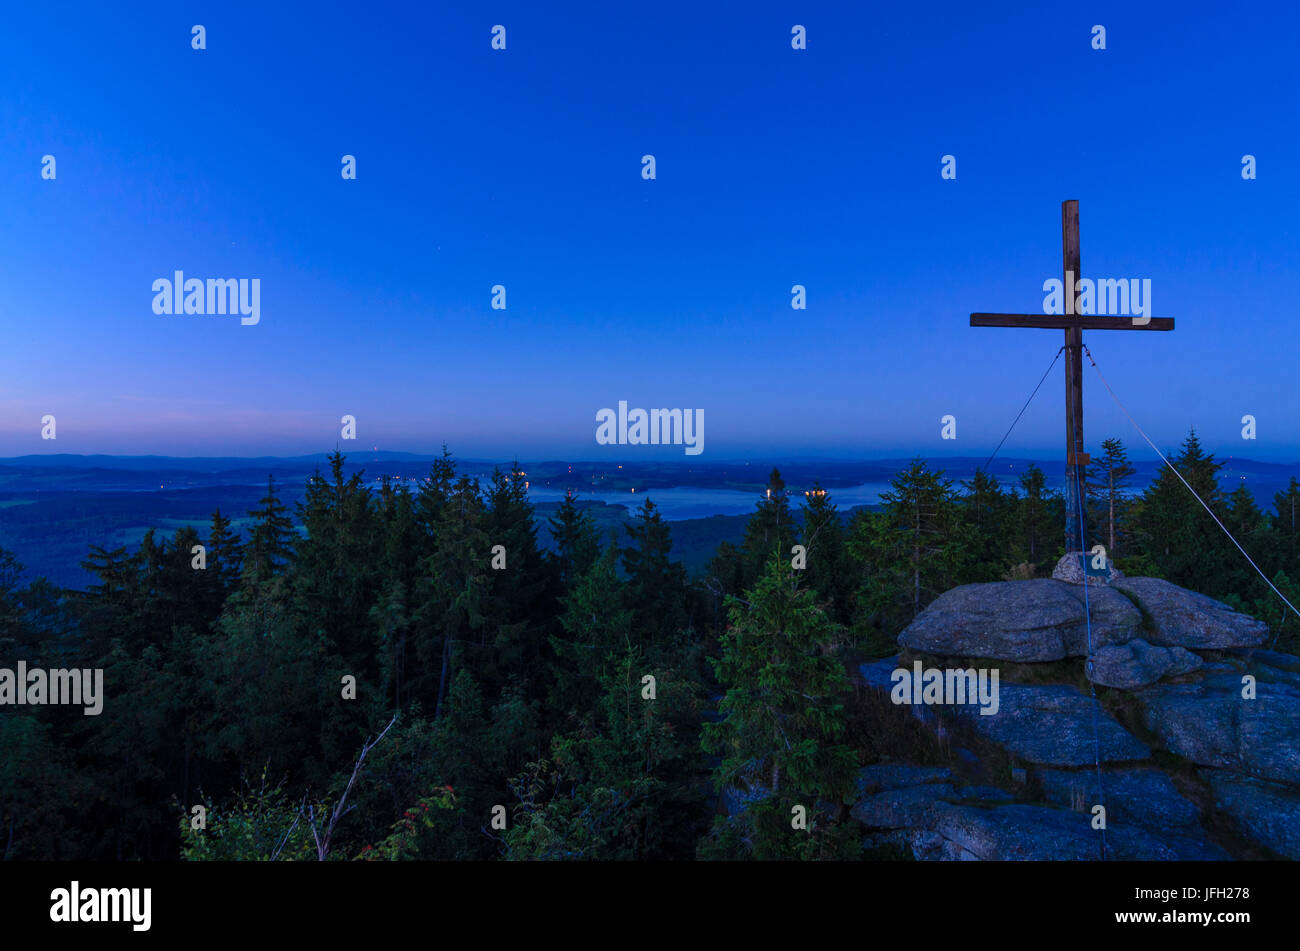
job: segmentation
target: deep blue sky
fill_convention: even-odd
[[[12,4],[0,38],[0,453],[288,454],[333,448],[344,412],[359,418],[359,446],[428,452],[445,439],[459,456],[624,457],[653,451],[595,445],[595,411],[618,402],[705,410],[705,460],[754,454],[977,454],[991,450],[1061,343],[1057,332],[968,328],[971,310],[1041,311],[1043,280],[1060,274],[1059,202],[1080,199],[1084,276],[1151,278],[1155,314],[1178,319],[1174,334],[1092,333],[1085,338],[1119,394],[1162,446],[1175,446],[1193,423],[1213,449],[1260,458],[1300,458],[1296,291],[1300,77],[1294,4],[1225,8],[1183,3],[863,4],[314,4],[171,3],[119,5]],[[151,283],[179,268],[189,276],[261,278],[261,324],[244,328],[236,318],[155,316]],[[1003,452],[1055,452],[1064,442],[1061,364]],[[1108,434],[1139,442],[1088,369],[1085,379],[1088,448]],[[957,415],[958,441],[941,442],[939,418]],[[790,310],[791,284],[808,286],[808,310]],[[38,438],[43,413],[58,417],[57,441]],[[1239,419],[1258,417],[1259,441],[1242,442]],[[1242,154],[1258,156],[1258,181],[1241,180]],[[640,179],[641,154],[657,156],[658,180]],[[342,154],[357,155],[358,180],[340,179]],[[507,286],[508,311],[488,307],[494,283]],[[790,27],[807,26],[808,50],[790,50]],[[192,24],[207,26],[207,51],[190,50]],[[490,50],[490,28],[507,26],[508,50]],[[957,156],[957,181],[940,180],[943,154]],[[1090,49],[1091,25],[1106,25],[1107,50]],[[57,156],[57,181],[40,179],[43,154]]]

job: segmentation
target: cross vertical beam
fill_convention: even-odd
[[[1066,200],[1061,205],[1064,314],[1054,314],[1045,311],[1041,314],[971,313],[970,320],[971,327],[1002,327],[1059,329],[1064,331],[1066,398],[1066,556],[1080,552],[1081,495],[1084,470],[1090,461],[1083,449],[1082,354],[1082,333],[1084,329],[1105,330],[1173,331],[1175,322],[1173,318],[1144,317],[1140,323],[1131,315],[1112,315],[1080,314],[1077,309],[1076,289],[1081,281],[1080,244],[1077,200]],[[1058,564],[1058,571],[1070,571]]]
[[[1066,403],[1067,409],[1067,439],[1065,549],[1068,553],[1080,549],[1080,503],[1079,492],[1082,479],[1083,440],[1082,365],[1082,329],[1078,326],[1069,326],[1064,330]],[[1062,238],[1063,288],[1066,314],[1074,314],[1074,290],[1081,276],[1078,200],[1062,201]]]

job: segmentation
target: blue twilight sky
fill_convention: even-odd
[[[362,446],[428,452],[446,440],[458,456],[622,458],[655,450],[595,445],[595,411],[618,404],[703,409],[705,460],[754,455],[980,454],[992,449],[1061,344],[1055,331],[968,328],[970,311],[1042,311],[1042,281],[1060,274],[1060,201],[1080,200],[1083,276],[1151,279],[1155,315],[1177,318],[1174,334],[1092,333],[1085,337],[1114,388],[1162,446],[1174,447],[1193,424],[1213,450],[1261,458],[1300,459],[1296,289],[1300,166],[1300,15],[1295,4],[1027,3],[194,3],[10,4],[0,39],[0,453],[290,454],[334,448],[344,413],[356,416]],[[261,321],[153,314],[151,283],[180,269],[189,277],[261,279]],[[1057,453],[1064,439],[1061,363],[1003,451]],[[1140,440],[1085,365],[1086,443],[1117,434],[1135,451]],[[958,441],[940,440],[942,415],[958,417]],[[1259,440],[1242,441],[1240,418],[1257,416]],[[790,309],[792,284],[807,286],[807,311]],[[505,284],[508,310],[490,309],[490,287]],[[40,439],[42,415],[57,416],[57,441]],[[493,24],[507,27],[507,50],[489,48]],[[357,181],[341,179],[342,155],[357,156]],[[940,179],[942,155],[957,157],[957,180]],[[644,153],[657,157],[657,181],[641,180]],[[194,23],[207,27],[207,50],[190,49]],[[807,50],[791,50],[792,25],[807,27]],[[1241,159],[1257,156],[1258,180],[1242,181]],[[1106,51],[1091,49],[1092,25],[1106,26]],[[57,179],[41,179],[42,155],[56,156]]]

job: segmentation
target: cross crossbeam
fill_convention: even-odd
[[[1128,330],[1173,331],[1175,323],[1174,318],[1136,318],[1125,316],[1087,315],[1060,316],[1037,314],[974,313],[970,314],[970,327],[1014,327],[1056,329],[1076,327],[1082,330]],[[1146,322],[1134,322],[1139,319]]]
[[[1066,552],[1078,551],[1081,534],[1079,521],[1081,469],[1089,463],[1089,457],[1083,450],[1082,360],[1082,331],[1088,330],[1173,331],[1174,319],[1079,314],[1075,301],[1068,301],[1065,315],[988,313],[971,313],[970,320],[971,327],[1001,327],[1064,330],[1066,401]],[[1062,256],[1065,287],[1076,288],[1081,277],[1078,207],[1077,200],[1062,201]]]

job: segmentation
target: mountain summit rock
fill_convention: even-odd
[[[1119,578],[1107,586],[1085,587],[1052,578],[964,585],[941,594],[898,636],[898,644],[908,650],[958,657],[981,657],[1016,662],[1045,662],[1088,655],[1090,627],[1092,650],[1140,639],[1153,646],[1199,649],[1249,648],[1262,644],[1268,636],[1267,625],[1210,598],[1158,578]]]
[[[1269,635],[1265,624],[1213,599],[1158,578],[1111,576],[1083,586],[1081,565],[1078,577],[972,584],[954,588],[937,597],[899,636],[900,655],[860,664],[857,681],[866,692],[888,698],[895,673],[923,656],[931,666],[969,667],[972,657],[1004,662],[995,714],[984,716],[965,705],[906,708],[934,738],[936,749],[925,763],[885,762],[863,768],[852,814],[864,828],[863,848],[900,850],[922,860],[1089,859],[1099,855],[1098,815],[1104,813],[1107,858],[1200,860],[1272,857],[1300,858],[1300,657],[1260,648]]]

